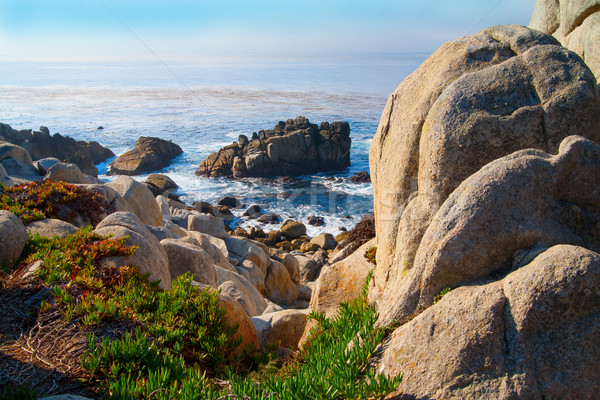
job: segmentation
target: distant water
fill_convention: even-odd
[[[177,193],[188,203],[198,200],[214,203],[226,195],[234,195],[247,205],[260,204],[266,211],[305,221],[311,214],[325,217],[326,225],[319,228],[309,227],[310,236],[320,232],[339,233],[339,227],[352,228],[362,215],[373,210],[371,184],[351,184],[347,178],[357,172],[368,169],[368,150],[388,97],[402,80],[424,61],[426,54],[365,54],[317,57],[270,58],[246,56],[235,58],[162,63],[158,62],[50,63],[0,62],[0,120],[18,129],[34,129],[46,125],[52,134],[59,133],[81,140],[95,140],[119,154],[132,148],[139,136],[154,136],[173,141],[183,147],[184,153],[163,171],[181,186]],[[343,172],[304,176],[311,184],[303,188],[284,187],[263,179],[234,180],[201,178],[194,175],[196,168],[207,155],[236,140],[239,134],[251,135],[255,131],[272,128],[278,121],[305,115],[312,123],[348,121],[351,127],[351,166]],[[102,179],[112,179],[106,176],[107,164],[99,165]],[[146,175],[135,178],[143,181]]]

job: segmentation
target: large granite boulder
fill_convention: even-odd
[[[23,147],[30,155],[35,160],[51,157],[57,158],[63,162],[75,164],[86,174],[95,177],[99,174],[95,165],[109,158],[114,157],[114,153],[110,150],[93,141],[88,142],[82,141],[77,141],[72,138],[63,136],[59,134],[50,135],[48,128],[44,127],[40,127],[39,131],[16,131],[9,126],[3,124],[0,130],[0,136],[5,140]]]
[[[600,232],[597,227],[600,219],[600,145],[580,137],[572,136],[561,142],[558,155],[552,156],[539,150],[522,150],[492,162],[464,181],[451,195],[437,212],[419,244],[413,268],[403,268],[395,279],[389,280],[379,301],[380,321],[385,324],[405,317],[421,307],[429,305],[437,294],[447,287],[453,288],[474,280],[500,274],[507,269],[521,263],[522,253],[528,249],[564,244],[583,246],[594,251],[600,251]]]
[[[392,376],[402,374],[403,379],[396,392],[387,398],[400,399],[596,399],[600,387],[600,254],[578,246],[559,245],[530,252],[524,266],[496,281],[481,281],[457,288],[444,296],[440,301],[394,331],[384,342],[373,366],[378,371]]]
[[[26,226],[27,232],[31,235],[38,234],[43,237],[50,238],[57,237],[62,238],[75,233],[80,229],[74,225],[64,221],[56,219],[42,219],[44,220],[33,221]]]
[[[58,162],[48,168],[43,180],[61,181],[73,184],[91,184],[100,183],[98,179],[83,173],[79,167],[75,164]]]
[[[600,0],[538,0],[531,19],[530,28],[554,35],[565,47],[579,54],[585,61],[598,79],[600,75]]]
[[[348,122],[335,122],[331,124],[324,122],[319,125],[311,124],[306,117],[297,117],[286,122],[280,121],[272,130],[262,131],[254,134],[251,140],[242,135],[239,141],[225,147],[217,152],[210,155],[202,162],[195,174],[210,177],[224,176],[237,178],[248,177],[262,177],[291,176],[324,171],[342,170],[350,165],[350,128]]]
[[[28,236],[26,228],[20,219],[9,211],[0,210],[0,266],[5,267],[12,267],[16,262],[20,256],[26,244]]]
[[[193,280],[214,288],[217,287],[218,278],[213,258],[199,246],[185,241],[181,239],[163,239],[160,243],[165,250],[169,260],[169,269],[172,281],[173,279],[188,272],[192,273],[194,277]]]
[[[306,327],[308,310],[301,310],[291,309],[289,310],[284,310],[261,315],[252,318],[257,332],[258,338],[261,348],[267,350],[274,347],[284,347],[295,351]]]
[[[167,166],[172,159],[183,153],[181,147],[169,141],[153,137],[140,137],[132,150],[125,153],[116,158],[110,165],[110,170],[107,175],[138,175],[144,172],[160,170]]]
[[[251,317],[262,314],[267,307],[268,306],[266,301],[258,290],[244,277],[234,272],[224,269],[220,267],[216,267],[218,278],[219,288],[221,292],[227,294],[240,304],[245,311],[247,315]]]
[[[164,289],[171,289],[171,276],[169,270],[169,258],[164,248],[154,235],[148,230],[144,224],[135,214],[126,212],[116,212],[103,219],[93,232],[103,236],[111,235],[115,238],[127,238],[125,242],[126,246],[135,246],[138,248],[132,256],[122,256],[105,258],[101,261],[108,265],[119,267],[132,264],[139,268],[142,273],[150,273],[149,279],[152,281],[160,281],[160,287]]]
[[[388,100],[370,150],[370,169],[373,182],[376,229],[378,240],[377,264],[371,298],[376,299],[384,292],[394,291],[397,282],[416,265],[415,258],[424,234],[441,206],[460,183],[489,162],[520,149],[533,148],[556,153],[560,142],[569,135],[578,134],[594,140],[600,140],[600,101],[594,76],[579,56],[564,48],[551,36],[519,26],[494,26],[477,34],[447,43],[426,60],[420,68],[404,80]]]
[[[143,223],[154,226],[161,226],[162,222],[162,214],[153,194],[145,185],[128,176],[120,176],[106,185],[117,192],[127,202],[133,213],[139,217]]]
[[[228,295],[224,293],[219,293],[219,303],[225,312],[225,318],[229,323],[230,325],[239,327],[234,337],[235,338],[241,340],[239,351],[241,353],[246,350],[254,350],[259,348],[259,343],[255,326],[253,322],[238,302]]]

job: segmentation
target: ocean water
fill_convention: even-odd
[[[401,81],[424,61],[426,54],[354,54],[338,55],[279,57],[239,56],[180,61],[108,62],[0,62],[0,121],[19,129],[34,129],[46,125],[52,134],[59,133],[81,140],[96,140],[119,155],[133,147],[139,136],[155,136],[178,143],[185,152],[161,172],[170,176],[180,187],[177,193],[188,203],[199,200],[215,203],[224,195],[237,196],[245,205],[258,204],[266,211],[304,221],[311,215],[324,216],[326,223],[323,227],[308,227],[309,236],[326,231],[337,235],[340,227],[349,229],[355,225],[363,214],[371,212],[373,207],[371,184],[352,184],[347,178],[360,171],[368,170],[368,150],[387,99]],[[239,134],[251,135],[255,131],[272,128],[276,122],[305,115],[312,123],[346,121],[350,123],[352,143],[350,167],[344,171],[300,177],[307,181],[302,187],[283,186],[266,179],[229,180],[198,177],[194,173],[200,163],[207,155],[236,140]],[[99,165],[101,179],[108,180],[107,163]],[[235,219],[245,228],[254,223]],[[147,175],[134,177],[142,181]]]

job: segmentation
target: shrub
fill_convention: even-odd
[[[8,210],[19,217],[26,224],[33,221],[48,218],[55,218],[70,222],[79,216],[93,225],[97,225],[103,217],[113,211],[111,206],[99,195],[86,189],[60,181],[43,181],[8,187],[0,184],[0,209]]]
[[[349,250],[348,254],[351,254],[353,252],[365,243],[375,237],[375,225],[374,214],[365,214],[362,218],[357,224],[349,233],[346,239],[340,244],[340,248],[343,249],[348,248]]]

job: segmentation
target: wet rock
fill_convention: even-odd
[[[350,181],[354,183],[370,183],[371,179],[370,174],[366,171],[361,171],[349,178]]]
[[[325,221],[323,217],[317,216],[309,216],[307,222],[309,225],[316,226],[321,226],[325,225]]]
[[[287,220],[281,225],[280,230],[282,235],[289,239],[296,239],[306,234],[306,227],[303,223],[296,221],[291,220]]]

